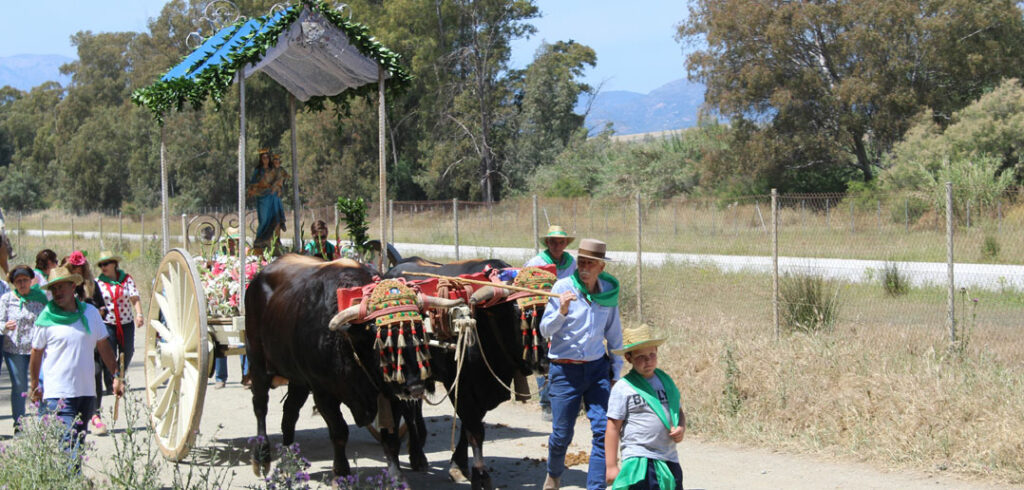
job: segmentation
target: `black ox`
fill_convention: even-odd
[[[456,394],[452,387],[456,380],[457,368],[454,351],[436,347],[431,348],[435,376],[449,390],[449,397],[461,422],[459,440],[450,462],[449,475],[456,481],[470,480],[473,488],[492,488],[492,483],[484,463],[482,447],[485,439],[484,415],[511,397],[508,387],[516,377],[522,377],[536,371],[545,372],[547,367],[546,342],[541,345],[539,355],[541,362],[531,362],[523,359],[523,348],[523,337],[520,327],[522,313],[514,300],[485,308],[477,307],[473,309],[479,341],[467,348]],[[448,276],[477,273],[489,269],[503,269],[511,266],[502,260],[471,260],[446,264],[441,264],[414,257],[401,261],[387,272],[386,277],[405,277],[412,280],[421,278],[406,272],[424,272]],[[473,447],[474,460],[471,475],[467,475],[468,463],[468,445]],[[516,392],[526,391],[525,383],[521,383]]]
[[[380,367],[380,359],[374,345],[376,330],[372,322],[350,324],[346,321],[338,321],[337,289],[363,286],[372,282],[374,273],[364,265],[345,259],[328,262],[296,255],[287,255],[271,263],[254,278],[245,295],[246,347],[250,362],[252,398],[258,433],[252,444],[253,469],[266,473],[271,459],[270,446],[266,430],[266,420],[269,391],[275,378],[287,378],[288,384],[281,427],[284,445],[292,445],[300,409],[311,392],[317,408],[327,424],[334,451],[333,470],[336,476],[349,475],[350,467],[345,454],[349,429],[340,411],[341,402],[349,407],[357,425],[365,426],[372,423],[378,412],[378,402],[391,409],[393,429],[404,415],[409,424],[410,462],[414,470],[426,469],[427,461],[422,449],[426,430],[421,417],[409,416],[409,411],[418,411],[418,402],[403,401],[421,397],[425,386],[411,348],[404,355],[404,381],[385,380]],[[382,427],[381,439],[391,475],[400,475],[398,456],[400,441],[396,432]]]

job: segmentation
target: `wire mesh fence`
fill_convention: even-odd
[[[936,193],[875,194],[868,197],[837,194],[780,195],[773,210],[771,196],[711,199],[638,200],[635,195],[604,199],[531,197],[488,203],[451,200],[390,202],[385,231],[403,255],[420,255],[438,259],[497,257],[518,265],[534,254],[548,225],[560,225],[573,236],[599,238],[620,253],[610,269],[622,280],[624,312],[635,317],[681,327],[688,321],[734,323],[769,332],[774,328],[773,241],[778,240],[779,319],[783,329],[853,328],[870,326],[922,328],[940,335],[955,322],[965,332],[1013,358],[1024,358],[1024,344],[1015,339],[1024,298],[1024,201],[1018,189],[985,199],[974,189],[960,188],[952,191],[951,228],[947,228],[946,202]],[[5,223],[17,250],[21,235],[68,236],[98,239],[102,247],[107,242],[125,243],[143,236],[154,240],[163,233],[160,212],[126,213],[111,209],[72,213],[48,210],[8,213]],[[170,216],[168,243],[201,254],[209,253],[229,228],[238,226],[238,210],[209,208]],[[297,228],[305,241],[311,224],[323,219],[334,239],[346,239],[344,220],[333,207],[303,208],[296,223],[291,210],[286,210],[288,230],[283,237],[289,245]],[[381,224],[377,204],[368,202],[371,238],[379,235]],[[246,226],[250,242],[258,224],[255,210],[246,210]],[[948,240],[952,240],[954,275],[949,283]],[[641,247],[642,278],[637,283],[636,250]],[[779,226],[773,236],[773,212]]]

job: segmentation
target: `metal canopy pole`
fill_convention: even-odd
[[[165,124],[160,124],[160,166],[161,188],[161,205],[162,227],[162,250],[163,254],[167,254],[169,250],[169,217],[167,169],[167,152],[165,142]]]
[[[292,250],[297,252],[301,252],[303,244],[301,242],[300,206],[297,165],[297,143],[296,120],[296,99],[294,95],[290,95],[289,100],[290,133],[291,143],[292,171],[293,205],[293,228],[294,238]]]
[[[378,63],[378,81],[379,103],[378,111],[379,173],[379,198],[380,236],[381,252],[379,268],[383,273],[387,254],[386,219],[387,186],[386,179],[387,174],[385,156],[385,100],[384,87],[385,71],[382,65]]]
[[[245,316],[244,293],[246,289],[245,264],[246,260],[246,237],[245,206],[246,177],[245,172],[246,137],[245,83],[244,65],[238,72],[239,96],[240,105],[239,109],[240,119],[240,130],[238,144],[238,217],[239,239],[236,247],[239,260],[239,274],[240,290],[238,305],[240,316]]]

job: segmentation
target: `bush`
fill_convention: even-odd
[[[31,411],[20,419],[20,435],[14,439],[0,444],[0,478],[3,488],[23,489],[36,488],[88,488],[87,479],[79,472],[72,469],[82,465],[86,458],[84,450],[69,451],[68,442],[64,441],[65,427],[60,419],[52,415],[35,416]]]
[[[984,260],[992,261],[998,258],[1001,250],[1001,247],[996,237],[986,233],[981,248],[981,255]]]
[[[895,297],[904,295],[909,292],[910,286],[909,281],[905,274],[900,270],[897,263],[893,262],[886,262],[883,273],[882,280],[882,284],[885,291],[889,296]]]
[[[789,331],[798,331],[807,333],[832,329],[838,316],[839,304],[839,292],[838,285],[820,275],[795,275],[785,274],[780,282],[780,301],[783,303],[781,313],[782,326]]]

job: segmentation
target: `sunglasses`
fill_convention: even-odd
[[[325,240],[329,237],[326,235],[314,235],[314,237],[312,238],[319,240]]]
[[[109,261],[107,262],[99,263],[98,266],[102,268],[108,265],[116,264],[116,262]]]

